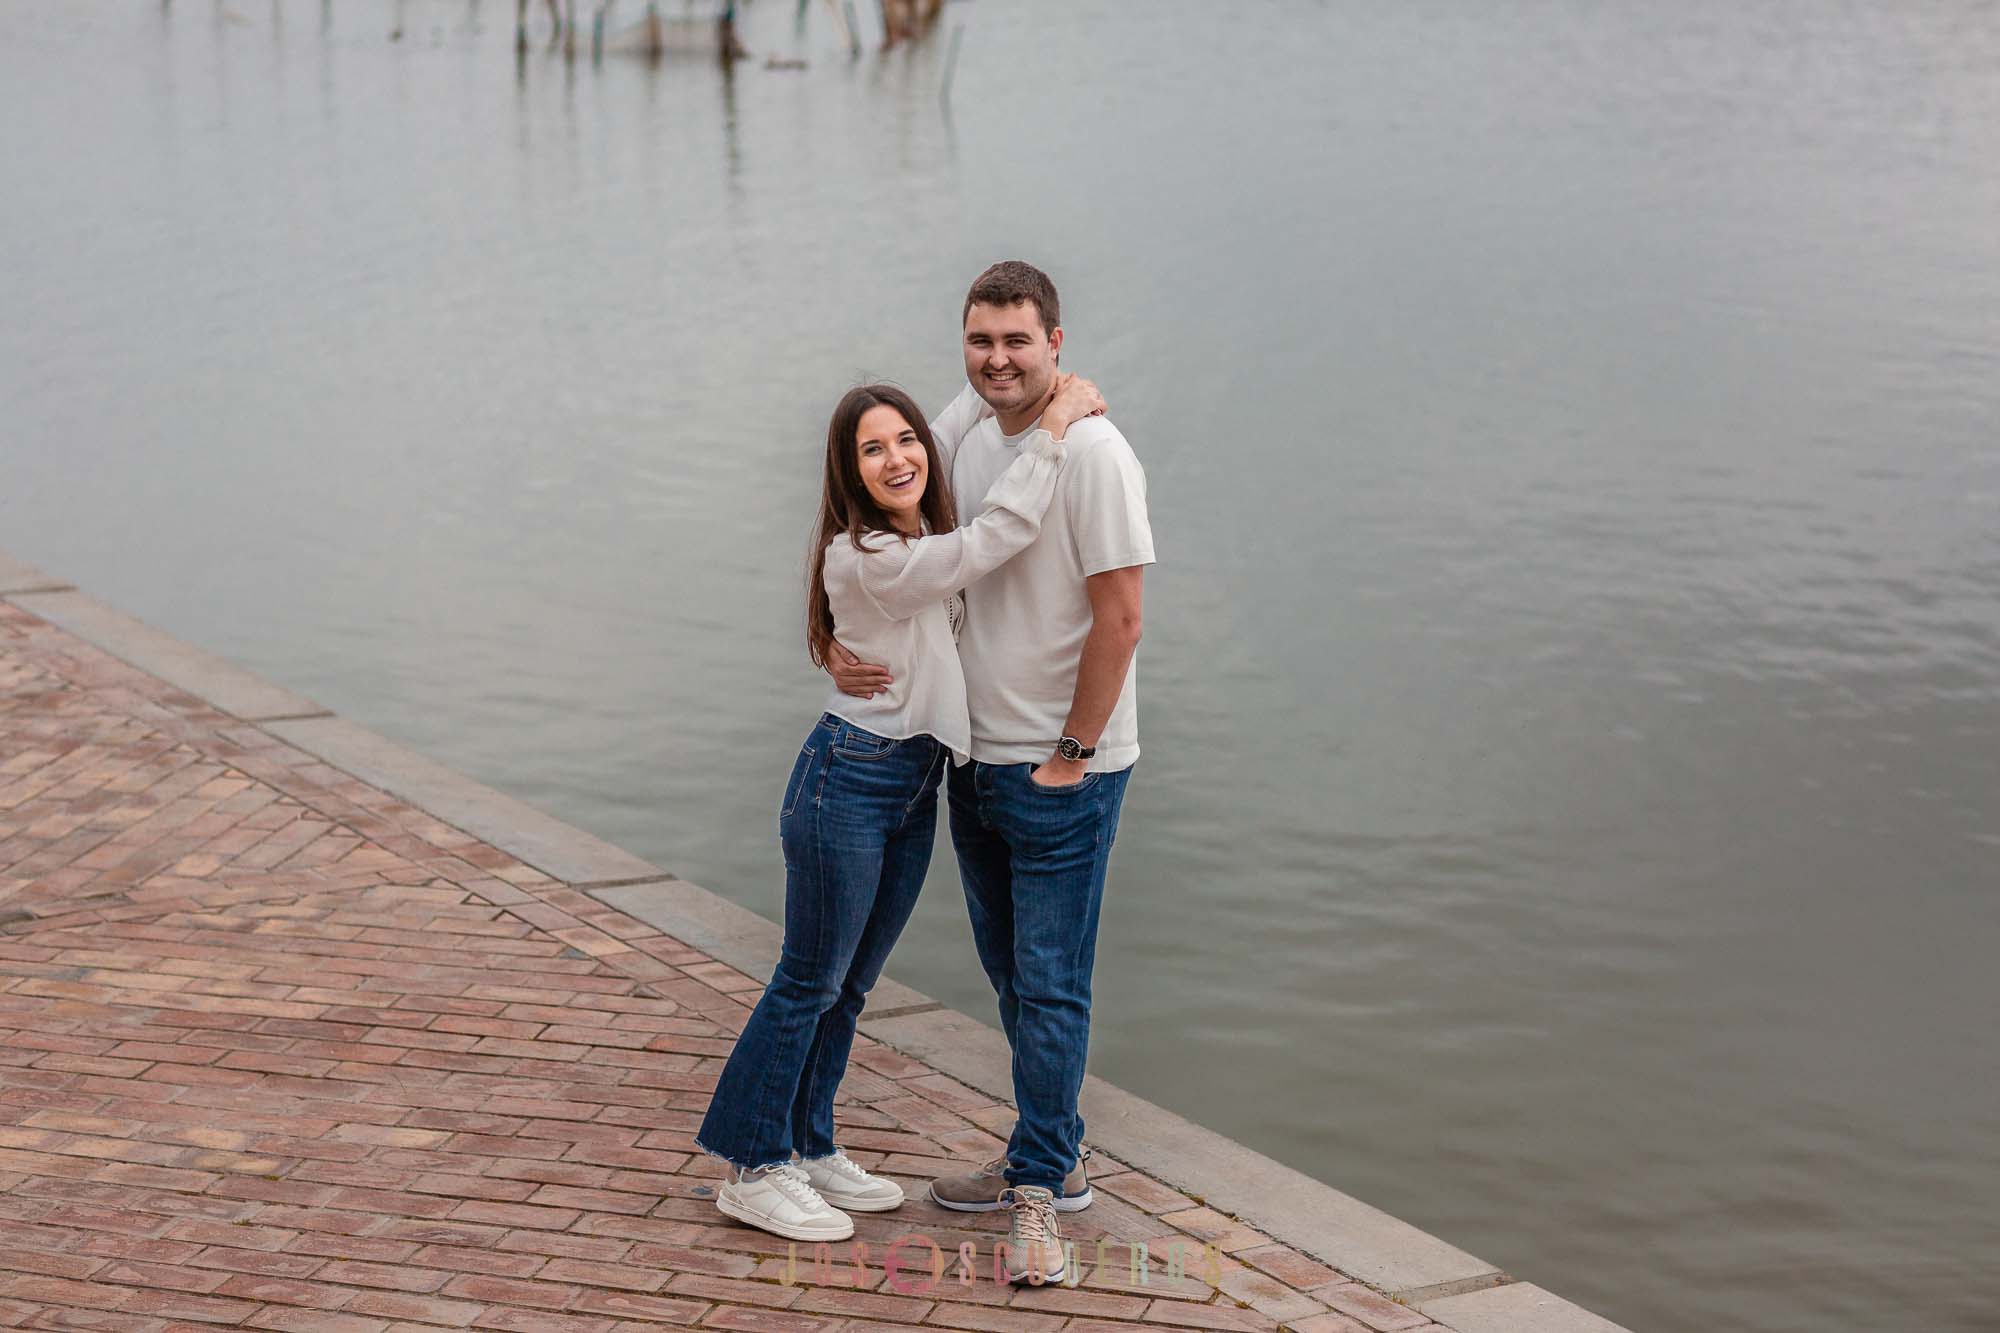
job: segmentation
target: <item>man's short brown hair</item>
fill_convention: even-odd
[[[1005,260],[992,265],[975,279],[968,292],[961,317],[961,325],[975,303],[1007,308],[1027,300],[1036,306],[1046,334],[1052,334],[1060,323],[1059,298],[1054,284],[1043,271],[1021,260]]]

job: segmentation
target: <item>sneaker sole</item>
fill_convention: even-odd
[[[724,1214],[747,1225],[788,1239],[811,1242],[834,1242],[847,1239],[853,1235],[854,1228],[850,1220],[845,1230],[838,1233],[816,1232],[803,1226],[788,1226],[752,1212],[718,1194],[716,1205]]]
[[[999,1211],[1006,1207],[997,1200],[978,1202],[964,1202],[947,1200],[938,1195],[933,1186],[926,1191],[930,1201],[949,1210],[964,1212],[988,1212]],[[1082,1211],[1090,1206],[1094,1199],[1093,1191],[1087,1187],[1081,1195],[1059,1197],[1053,1200],[1053,1206],[1056,1211],[1066,1213]]]
[[[892,1201],[856,1201],[850,1202],[837,1199],[822,1192],[822,1196],[832,1206],[844,1212],[862,1212],[867,1213],[891,1211],[902,1206],[907,1200],[907,1194]]]

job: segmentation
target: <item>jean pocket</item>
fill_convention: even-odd
[[[795,809],[816,755],[815,749],[809,745],[802,747],[787,785],[779,817],[781,821],[789,817]]]
[[[1051,796],[1068,796],[1086,791],[1096,784],[1103,775],[1098,772],[1088,772],[1077,783],[1057,785],[1045,785],[1034,781],[1033,774],[1038,765],[1030,764],[1025,767],[1024,780],[1027,786],[1033,790]]]
[[[878,759],[892,752],[900,742],[879,736],[850,725],[836,739],[832,748],[834,754],[847,758],[865,760]]]

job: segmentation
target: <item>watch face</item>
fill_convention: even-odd
[[[1058,745],[1058,751],[1065,760],[1074,761],[1080,759],[1083,753],[1083,748],[1080,743],[1073,738],[1063,736]]]

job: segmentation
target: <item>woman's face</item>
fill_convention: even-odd
[[[912,427],[895,407],[879,404],[866,410],[858,422],[857,439],[858,468],[862,481],[875,503],[903,528],[914,531],[920,525],[919,508],[928,478],[928,461],[925,448]]]

